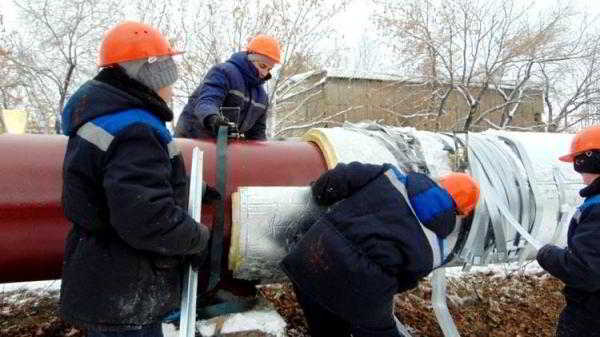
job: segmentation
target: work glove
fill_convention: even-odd
[[[311,186],[311,190],[316,203],[322,206],[329,206],[341,200],[349,197],[392,167],[390,164],[379,165],[365,164],[357,162],[346,164],[340,163],[334,168],[321,175]]]
[[[230,124],[230,120],[226,117],[222,115],[214,114],[207,117],[206,116],[206,120],[205,124],[206,128],[210,130],[215,137],[217,137],[220,126],[224,126],[228,127],[228,133],[231,132]]]
[[[207,242],[206,247],[201,253],[189,255],[188,258],[190,264],[193,269],[197,271],[200,270],[209,270],[210,266],[210,254],[212,243],[212,234]]]
[[[332,205],[336,202],[345,198],[349,195],[348,186],[345,184],[343,179],[338,172],[332,171],[328,171],[311,184],[311,191],[315,202],[321,206],[328,206]]]
[[[174,324],[178,326],[178,322],[179,322],[181,316],[181,312],[179,308],[172,310],[162,317],[162,319],[161,319],[163,323],[169,323]]]
[[[205,204],[210,204],[216,201],[221,200],[222,200],[222,197],[218,190],[203,182],[202,187],[202,203]]]
[[[207,248],[203,253],[190,255],[189,257],[189,261],[193,269],[197,271],[202,269],[206,269],[207,266],[209,261],[208,257],[209,253],[210,247],[207,247]]]
[[[560,248],[554,245],[550,244],[545,244],[545,245],[541,247],[538,251],[536,255],[536,259],[538,263],[543,269],[547,270],[553,266],[549,266],[549,261],[548,261],[551,256],[550,256],[555,249],[559,249],[560,251]]]

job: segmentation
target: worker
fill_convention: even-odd
[[[559,158],[561,161],[573,163],[573,169],[581,175],[585,187],[579,191],[580,196],[584,198],[584,202],[579,206],[570,223],[567,236],[567,246],[562,248],[552,244],[546,244],[537,252],[537,260],[541,267],[560,280],[565,284],[563,291],[566,305],[559,316],[556,333],[556,337],[595,336],[600,336],[600,178],[600,126],[593,126],[580,131],[574,136],[569,153]]]
[[[85,329],[88,337],[105,337],[132,336],[163,337],[161,320],[180,306],[183,268],[190,261],[196,269],[205,261],[210,233],[206,226],[195,221],[187,212],[187,180],[183,157],[165,125],[174,116],[167,103],[172,99],[172,86],[179,76],[173,56],[178,54],[158,30],[145,24],[127,21],[117,25],[106,33],[100,48],[100,71],[74,93],[62,113],[63,129],[68,138],[63,170],[63,211],[71,226],[66,241],[60,299],[60,314],[64,320]],[[218,192],[208,187],[205,199],[218,199]]]
[[[176,126],[175,137],[194,138],[216,138],[220,126],[227,126],[230,133],[237,133],[250,140],[266,140],[266,128],[269,97],[263,87],[263,83],[271,78],[270,72],[275,65],[281,62],[279,42],[275,38],[261,34],[250,40],[246,51],[234,53],[228,61],[214,66],[207,73],[202,84],[194,91],[184,108]]]
[[[299,303],[303,310],[312,337],[336,336],[373,337],[410,336],[393,314],[393,295],[416,287],[418,281],[433,270],[446,264],[457,252],[457,238],[466,235],[462,221],[473,213],[479,196],[479,185],[466,173],[451,173],[440,178],[439,184],[424,174],[413,172],[403,173],[391,164],[376,165],[354,162],[347,164],[340,164],[322,175],[312,184],[311,191],[316,204],[330,208],[306,232],[281,262],[282,269],[293,283]]]

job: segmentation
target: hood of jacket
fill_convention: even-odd
[[[154,91],[137,81],[132,79],[119,67],[101,69],[95,78],[84,83],[73,95],[67,103],[62,113],[61,120],[63,133],[68,136],[74,135],[81,126],[89,121],[101,116],[129,109],[140,108],[154,114],[163,121],[169,121],[173,119],[173,113],[161,97]]]
[[[600,194],[600,178],[596,178],[592,183],[585,187],[585,188],[581,189],[579,193],[581,197],[586,198],[587,198],[594,195]]]
[[[423,173],[411,172],[405,177],[405,184],[410,204],[419,220],[423,225],[434,232],[442,238],[446,238],[454,229],[456,224],[456,216],[457,212],[455,203],[447,191],[443,189],[429,177]]]
[[[270,74],[263,79],[260,78],[258,71],[248,58],[247,52],[238,52],[233,54],[227,62],[232,63],[240,72],[244,78],[244,80],[248,86],[252,86],[255,87],[263,84],[263,83],[271,78]]]

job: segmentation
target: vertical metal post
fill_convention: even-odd
[[[183,283],[179,337],[195,337],[196,310],[197,286],[198,280],[198,272],[192,269],[191,265],[187,265]],[[201,214],[202,190],[202,184],[203,152],[197,147],[193,147],[190,185],[188,209],[188,213],[196,222],[200,222]]]
[[[443,333],[445,337],[461,337],[455,325],[452,317],[448,309],[446,299],[447,288],[445,272],[445,267],[434,269],[431,281],[432,285],[432,304],[434,312]]]

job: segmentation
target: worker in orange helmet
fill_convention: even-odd
[[[181,289],[184,262],[189,261],[197,268],[205,260],[210,233],[206,226],[195,221],[187,212],[187,179],[183,158],[165,124],[174,117],[167,104],[172,98],[172,85],[178,79],[177,67],[171,56],[178,54],[159,31],[145,24],[127,21],[117,25],[107,32],[100,49],[100,72],[91,80],[86,82],[73,94],[62,113],[63,130],[69,138],[63,166],[63,212],[71,224],[65,248],[60,299],[60,314],[65,321],[86,329],[88,337],[162,336],[162,319],[180,306]],[[219,198],[214,189],[208,189],[206,200]]]
[[[263,87],[263,83],[271,78],[270,72],[274,65],[281,62],[281,52],[279,42],[274,38],[260,33],[248,42],[247,50],[235,53],[226,62],[213,66],[206,75],[203,82],[191,95],[179,118],[175,131],[175,137],[194,138],[216,138],[220,126],[227,126],[230,133],[234,132],[250,140],[266,140],[266,126],[269,97]]]
[[[462,223],[470,219],[479,197],[479,184],[465,173],[451,173],[440,178],[438,183],[421,173],[409,172],[405,174],[390,164],[374,165],[354,162],[338,165],[318,178],[311,188],[315,203],[329,208],[300,238],[280,264],[293,283],[298,300],[304,312],[312,337],[338,336],[343,337],[405,337],[411,335],[393,315],[393,295],[415,288],[418,281],[434,269],[446,265],[462,248],[469,227]]]
[[[556,337],[600,336],[600,158],[600,126],[592,126],[577,133],[572,140],[570,152],[558,159],[565,162],[573,163],[573,169],[580,174],[586,187],[579,191],[580,196],[585,198],[583,203],[579,206],[570,223],[567,235],[567,246],[563,248],[550,244],[546,244],[538,251],[537,260],[540,265],[553,276],[561,280],[565,285],[563,292],[566,301],[566,305],[559,317],[556,333]]]

